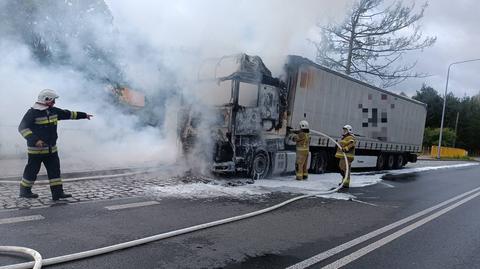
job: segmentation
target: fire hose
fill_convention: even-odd
[[[40,253],[32,249],[23,247],[11,246],[0,246],[0,252],[15,253],[17,253],[30,256],[34,259],[35,263],[34,261],[33,269],[40,269],[42,266],[42,257]],[[27,267],[32,269],[32,266]]]
[[[330,194],[336,192],[341,188],[349,173],[350,168],[348,164],[348,160],[345,153],[343,153],[346,165],[346,171],[345,176],[342,180],[341,184],[337,187],[328,191],[318,192],[295,197],[270,207],[241,215],[214,221],[185,228],[138,239],[113,245],[85,251],[46,259],[43,260],[40,254],[34,250],[21,247],[12,247],[0,246],[0,252],[18,252],[33,256],[36,261],[4,266],[0,267],[0,269],[27,269],[31,268],[38,269],[45,265],[45,266],[64,263],[76,260],[83,259],[137,246],[164,239],[184,234],[225,224],[234,222],[263,214],[277,209],[286,205],[302,199],[322,195]],[[342,148],[333,138],[321,132],[313,130],[310,130],[311,132],[328,138],[340,148]]]

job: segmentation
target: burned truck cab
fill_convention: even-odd
[[[209,97],[222,99],[227,102],[207,107],[215,120],[210,123],[213,150],[212,171],[218,173],[247,172],[251,177],[262,178],[268,175],[271,165],[271,153],[283,149],[285,132],[282,123],[285,109],[282,84],[279,80],[272,77],[270,72],[259,57],[240,54],[219,59],[213,65],[213,78],[200,80],[205,85],[211,84]]]

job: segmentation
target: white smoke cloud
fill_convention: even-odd
[[[109,0],[107,2],[115,18],[115,24],[120,28],[146,37],[156,48],[180,48],[202,58],[217,57],[243,52],[261,56],[269,67],[277,73],[281,70],[284,58],[288,54],[298,54],[308,56],[313,56],[313,47],[306,41],[315,31],[317,22],[324,23],[331,19],[339,19],[345,11],[348,1],[306,0],[299,1],[275,0],[254,1],[252,0],[234,1],[208,0],[204,1],[191,1],[187,0],[173,1],[156,1],[142,0],[138,1],[118,0],[113,1]]]
[[[103,85],[87,80],[78,71],[70,70],[64,66],[58,67],[46,67],[36,63],[32,58],[28,48],[17,44],[9,44],[2,42],[0,50],[13,52],[3,59],[4,63],[0,67],[0,85],[2,85],[2,97],[0,101],[0,122],[2,126],[0,136],[2,142],[1,151],[2,155],[18,155],[25,151],[25,143],[23,138],[18,134],[17,127],[26,110],[32,106],[40,89],[47,88],[55,89],[61,97],[56,101],[58,107],[75,111],[84,111],[94,115],[93,120],[63,121],[59,124],[59,138],[58,142],[61,156],[78,159],[79,166],[92,166],[100,168],[104,166],[139,165],[146,161],[170,162],[175,160],[176,152],[176,147],[174,134],[175,130],[174,122],[167,120],[161,128],[153,127],[137,127],[139,120],[135,115],[124,114],[101,98],[104,92]]]
[[[345,1],[308,0],[300,1],[222,1],[218,0],[198,1],[147,1],[107,0],[107,4],[113,15],[113,25],[106,25],[104,20],[94,18],[86,27],[89,36],[96,45],[107,51],[114,64],[123,72],[125,82],[133,88],[143,91],[149,96],[156,96],[157,116],[161,117],[161,125],[157,127],[142,127],[138,117],[121,111],[110,103],[106,96],[103,82],[87,77],[80,67],[85,67],[100,73],[108,69],[108,65],[85,58],[81,44],[84,35],[70,36],[65,33],[53,33],[60,36],[65,36],[68,41],[64,50],[76,66],[64,65],[43,65],[36,60],[29,48],[16,39],[1,38],[2,63],[0,69],[0,84],[2,96],[0,100],[0,156],[17,156],[25,151],[25,142],[16,129],[24,113],[34,102],[39,91],[44,88],[56,89],[61,96],[57,102],[57,107],[91,113],[95,117],[90,121],[66,121],[59,124],[59,146],[61,156],[79,159],[79,166],[106,166],[137,165],[148,162],[170,163],[176,160],[179,151],[176,138],[176,110],[179,106],[174,96],[182,91],[188,93],[190,81],[196,78],[198,64],[205,58],[216,57],[242,52],[262,56],[268,68],[278,75],[282,71],[284,58],[288,54],[313,55],[313,49],[307,40],[313,33],[317,22],[325,22],[335,14],[341,15],[345,8]]]

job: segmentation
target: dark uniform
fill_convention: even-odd
[[[294,136],[294,140],[296,143],[296,180],[304,180],[308,178],[308,167],[307,169],[309,151],[310,137],[308,130],[301,130]]]
[[[57,142],[57,124],[59,120],[78,119],[87,119],[87,114],[83,112],[75,112],[54,107],[51,107],[43,110],[30,108],[24,116],[18,128],[22,136],[27,140],[28,156],[28,162],[24,170],[23,177],[20,186],[20,197],[38,197],[30,191],[36,179],[42,163],[43,162],[47,171],[53,200],[57,200],[64,197],[60,168],[60,163],[57,151],[56,140]],[[39,148],[36,144],[40,139],[45,144]]]
[[[342,137],[341,141],[338,142],[342,148],[337,148],[337,153],[336,151],[335,157],[339,159],[339,163],[340,173],[344,179],[343,186],[344,187],[348,188],[350,183],[350,177],[351,163],[353,162],[355,154],[355,149],[356,139],[354,135],[350,133],[345,133]],[[343,152],[344,152],[347,158],[349,166],[349,172],[346,176],[346,164]]]

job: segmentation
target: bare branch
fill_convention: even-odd
[[[408,78],[421,77],[426,75],[410,71],[416,66],[416,62],[409,64],[399,64],[407,52],[420,51],[433,45],[436,41],[436,37],[424,37],[420,29],[419,23],[423,17],[427,4],[422,5],[417,12],[414,4],[406,6],[399,0],[385,6],[385,0],[357,0],[350,13],[342,24],[338,25],[318,26],[322,33],[322,44],[314,44],[317,51],[317,61],[334,69],[356,77],[365,81],[377,80],[383,85],[392,85],[400,83]]]

